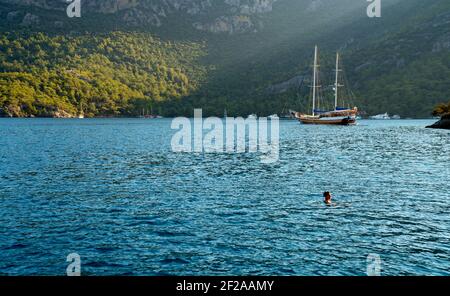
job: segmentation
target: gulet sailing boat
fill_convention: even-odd
[[[339,84],[339,72],[341,71],[339,68],[339,52],[336,56],[336,72],[334,88],[335,95],[334,110],[328,111],[324,111],[316,109],[318,97],[317,99],[318,89],[321,87],[318,82],[318,46],[315,47],[313,76],[312,95],[312,114],[308,115],[306,114],[296,113],[296,117],[302,124],[316,124],[339,125],[351,125],[356,123],[356,117],[358,110],[355,106],[353,109],[340,107],[338,105],[339,86],[340,87],[344,86]]]

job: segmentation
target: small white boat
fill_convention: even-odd
[[[267,117],[272,120],[273,119],[279,119],[279,116],[276,114],[274,114]]]
[[[383,113],[385,114],[380,114],[373,116],[369,117],[372,119],[377,120],[390,120],[391,118],[388,113]]]
[[[247,118],[250,119],[257,119],[257,115],[255,114],[250,114],[250,116],[249,114]]]
[[[80,102],[80,106],[79,108],[80,110],[78,115],[77,118],[82,119],[86,118],[85,117],[84,113],[83,106],[82,102]]]

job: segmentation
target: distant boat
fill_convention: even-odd
[[[273,119],[279,119],[279,116],[276,114],[274,114],[267,117],[272,120]]]
[[[83,105],[81,101],[80,104],[79,110],[80,109],[78,116],[79,119],[84,119],[85,115],[84,117]]]
[[[390,120],[391,118],[388,113],[383,113],[385,114],[380,114],[373,116],[369,117],[372,119],[377,120]]]
[[[153,114],[153,108],[151,107],[150,115],[148,112],[148,109],[144,109],[143,107],[142,112],[143,113],[139,116],[137,117],[141,118],[150,119],[155,119],[164,118],[161,116]]]
[[[250,116],[249,114],[247,118],[250,119],[257,119],[257,115],[255,114],[250,114]]]
[[[286,103],[281,112],[280,119],[283,119],[287,120],[296,119],[296,118],[295,114],[298,112],[288,109],[287,110],[287,105]]]
[[[280,119],[290,120],[295,119],[296,119],[296,117],[297,111],[289,110],[288,113],[282,113],[282,116],[281,114]]]
[[[145,118],[145,112],[143,107],[142,112],[142,114],[137,117],[139,118]]]
[[[339,52],[336,56],[336,71],[334,89],[335,102],[334,103],[334,110],[328,111],[321,110],[316,108],[319,104],[319,97],[318,92],[321,86],[320,87],[318,76],[318,46],[315,47],[313,76],[312,95],[312,114],[308,115],[306,114],[296,113],[296,117],[302,124],[315,124],[338,125],[351,125],[356,123],[356,117],[358,110],[355,106],[353,109],[340,107],[338,105],[339,87],[344,86],[339,83],[339,72],[341,71],[339,68]]]

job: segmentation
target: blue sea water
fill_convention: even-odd
[[[293,121],[280,121],[280,161],[264,165],[257,154],[200,154],[171,152],[170,141],[175,131],[170,129],[171,120],[118,119],[0,119],[0,275],[66,275],[67,255],[74,252],[81,255],[81,275],[366,275],[368,254],[378,254],[382,260],[381,275],[450,275],[450,209],[449,205],[450,155],[450,131],[424,129],[432,120],[361,121],[359,125],[351,127],[305,126]],[[330,207],[323,204],[322,193],[326,189],[334,193],[335,205]]]

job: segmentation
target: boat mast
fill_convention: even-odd
[[[336,56],[336,72],[335,89],[335,110],[337,110],[338,102],[338,96],[339,78],[339,53],[337,53]]]
[[[313,96],[312,111],[312,115],[315,116],[315,111],[316,95],[316,91],[317,69],[318,50],[317,44],[315,47],[314,62],[313,81]]]

